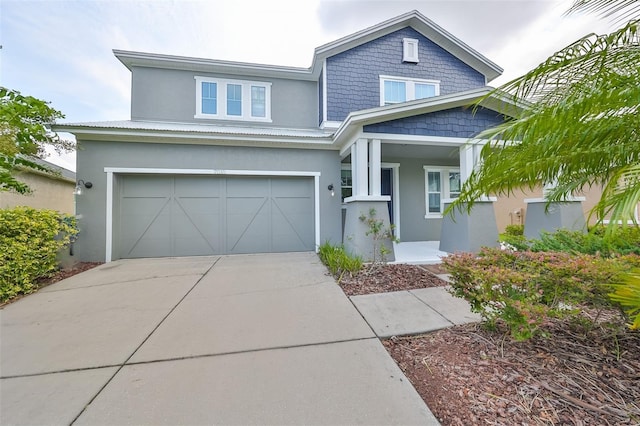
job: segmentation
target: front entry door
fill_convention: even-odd
[[[386,195],[391,197],[391,201],[387,202],[388,206],[390,222],[391,224],[395,224],[393,213],[393,169],[389,168],[381,168],[381,195]]]

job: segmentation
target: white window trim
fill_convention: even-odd
[[[218,119],[242,121],[248,121],[271,122],[271,82],[264,82],[215,78],[199,76],[195,76],[196,86],[196,108],[194,118],[205,119]],[[217,114],[212,114],[202,113],[202,82],[217,83]],[[226,113],[227,105],[227,84],[241,85],[242,89],[242,108],[241,115],[229,115]],[[251,116],[251,86],[265,87],[265,117],[255,117]]]
[[[418,47],[419,41],[418,39],[408,38],[403,38],[403,62],[418,63],[419,61]],[[414,52],[413,56],[411,53]]]
[[[400,77],[383,75],[379,75],[380,95],[380,106],[385,106],[384,91],[384,85],[385,81],[391,81],[404,82],[406,86],[406,101],[410,101],[415,100],[415,84],[427,84],[434,85],[435,89],[435,93],[434,96],[440,96],[440,80],[433,80],[413,78]]]
[[[425,197],[425,219],[441,218],[443,217],[442,212],[444,208],[444,201],[450,199],[449,177],[449,173],[454,172],[460,172],[460,167],[438,166],[428,166],[423,166],[424,171]],[[431,172],[439,172],[441,176],[441,181],[440,212],[436,213],[429,212],[429,206],[428,173]]]

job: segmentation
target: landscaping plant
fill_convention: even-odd
[[[362,269],[363,263],[362,259],[357,256],[353,256],[347,253],[343,245],[331,245],[328,241],[320,245],[318,252],[320,259],[327,267],[332,275],[340,282],[342,279],[345,273],[347,273],[352,276]]]
[[[631,319],[630,328],[633,330],[640,330],[640,269],[636,269],[624,277],[623,284],[615,285],[614,288],[615,291],[609,295],[612,300],[620,304],[629,316]]]
[[[520,252],[488,248],[483,248],[479,254],[461,253],[445,257],[442,262],[452,276],[451,290],[454,295],[466,299],[471,305],[473,311],[479,313],[489,326],[494,326],[497,320],[503,320],[515,339],[522,340],[530,338],[537,334],[545,334],[544,325],[550,318],[563,318],[578,315],[581,306],[601,308],[611,305],[607,294],[614,288],[610,285],[620,280],[623,274],[640,261],[637,255],[607,259],[595,255],[543,252]]]
[[[385,241],[398,242],[398,239],[393,235],[394,225],[392,224],[386,228],[384,225],[384,221],[376,217],[377,212],[373,207],[368,211],[368,216],[363,214],[359,218],[359,220],[367,225],[369,229],[366,231],[366,235],[372,237],[373,241],[373,246],[371,266],[374,267],[380,264],[386,263],[387,256],[391,253],[385,244]]]
[[[60,250],[69,245],[78,232],[75,218],[52,210],[39,210],[28,207],[15,207],[17,208],[0,210],[0,301],[5,301],[17,295],[30,293],[36,289],[36,283],[39,278],[51,276],[58,269],[57,254]]]

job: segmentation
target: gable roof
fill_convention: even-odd
[[[496,64],[426,17],[417,10],[409,12],[347,36],[319,47],[315,49],[314,62],[311,69],[320,68],[324,59],[335,55],[386,35],[406,27],[411,27],[433,42],[485,76],[488,82],[502,75],[503,69]]]
[[[189,57],[120,50],[114,49],[112,53],[130,70],[135,66],[158,68],[179,69],[200,72],[225,73],[240,75],[259,75],[267,77],[313,81],[319,78],[325,59],[406,27],[411,27],[465,63],[485,76],[487,83],[503,73],[502,68],[445,30],[416,10],[409,12],[318,47],[315,50],[311,68],[292,67]]]
[[[517,104],[505,93],[496,93],[492,87],[486,87],[452,94],[433,97],[357,111],[350,113],[333,134],[334,144],[341,146],[346,143],[366,125],[379,123],[459,107],[472,107],[477,103],[483,107],[490,109],[504,115],[514,117],[523,109],[527,108],[528,104]]]

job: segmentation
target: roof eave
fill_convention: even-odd
[[[331,134],[324,137],[308,137],[302,136],[270,135],[232,134],[205,132],[175,131],[166,131],[154,129],[128,129],[104,127],[92,127],[77,125],[68,125],[60,124],[55,126],[55,130],[67,132],[74,134],[78,140],[97,141],[125,142],[162,143],[189,143],[219,145],[254,146],[273,146],[312,149],[335,149],[332,143]]]
[[[262,76],[276,78],[314,81],[314,78],[310,68],[293,67],[218,60],[141,52],[114,49],[113,52],[117,59],[131,71],[134,67],[143,67],[186,70],[207,73],[220,73],[240,75]]]
[[[334,134],[334,143],[339,147],[348,142],[350,137],[361,127],[370,124],[387,121],[459,107],[472,105],[480,101],[480,105],[507,116],[515,116],[528,105],[516,104],[505,94],[496,91],[488,86],[484,88],[426,99],[422,99],[403,103],[369,109],[350,113]]]
[[[311,71],[314,75],[319,75],[324,59],[355,47],[408,26],[413,28],[485,76],[487,83],[501,75],[504,70],[499,66],[426,17],[418,11],[414,10],[344,37],[316,48]]]

